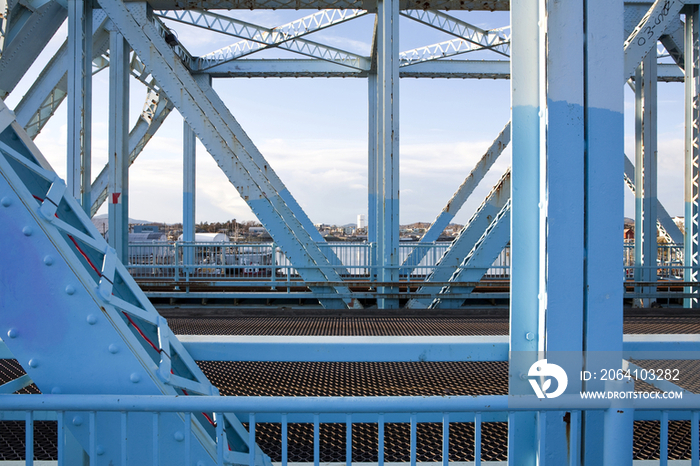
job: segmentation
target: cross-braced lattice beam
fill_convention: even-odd
[[[437,60],[470,52],[485,50],[489,48],[478,44],[461,39],[450,40],[406,51],[400,53],[400,66],[405,67],[423,62]]]
[[[684,192],[685,211],[684,250],[684,281],[689,282],[698,282],[699,258],[700,204],[700,10],[696,4],[688,7],[686,14],[685,32],[685,143]],[[691,308],[698,306],[698,298],[685,298],[684,307]],[[687,287],[685,291],[697,296],[698,292],[696,287]]]
[[[660,200],[657,199],[657,226],[660,232],[669,242],[677,244],[683,244],[684,239],[683,234],[666,210]],[[636,192],[635,179],[635,171],[634,166],[629,158],[625,154],[625,172],[624,176],[625,182],[629,189],[634,193]]]
[[[511,205],[510,198],[491,223],[458,268],[449,279],[450,283],[468,282],[475,283],[479,282],[510,241],[510,223]],[[430,304],[429,308],[458,308],[463,303],[463,299],[456,299],[449,297],[455,289],[450,284],[441,289],[437,298]],[[460,287],[458,292],[470,292],[475,288],[470,286],[465,288]]]
[[[190,68],[197,71],[202,71],[223,63],[272,47],[276,47],[300,54],[358,69],[365,69],[366,58],[359,55],[300,38],[301,36],[365,15],[365,10],[325,10],[276,28],[267,28],[225,16],[199,10],[185,11],[169,11],[159,11],[158,16],[186,24],[218,32],[244,40],[197,58],[191,64]]]
[[[464,204],[474,190],[510,142],[511,128],[509,121],[498,136],[451,198],[420,240],[420,244],[432,243],[438,239],[441,234]],[[422,261],[428,250],[423,247],[417,247],[405,258],[401,271],[401,275],[410,275],[415,267]]]
[[[455,272],[479,241],[492,222],[509,202],[511,191],[511,173],[509,168],[484,200],[472,217],[463,228],[459,235],[445,252],[438,262],[432,273],[426,278],[425,283],[418,291],[418,293],[438,293],[441,289],[440,285],[431,285],[431,282],[443,283],[454,276]],[[425,308],[431,305],[432,298],[413,298],[407,304],[408,308]],[[492,257],[486,268],[490,267],[496,257]],[[501,249],[506,245],[502,244]],[[500,249],[496,254],[500,253]]]
[[[432,27],[467,41],[505,56],[509,56],[510,50],[510,38],[501,30],[495,30],[487,31],[460,20],[443,12],[431,10],[413,10],[402,11],[402,15],[418,22]]]

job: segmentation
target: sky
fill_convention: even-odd
[[[367,214],[367,80],[359,78],[297,78],[283,79],[231,78],[214,80],[214,86],[235,117],[314,223],[344,224],[355,222],[358,214]],[[400,223],[432,222],[510,118],[510,81],[499,80],[421,79],[403,78],[400,84]],[[129,217],[158,222],[182,222],[182,117],[174,110],[130,170]],[[671,215],[683,215],[683,84],[658,83],[658,125],[659,197]],[[200,143],[197,150],[197,222],[247,221],[256,218]],[[306,38],[368,56],[375,15],[368,15],[308,36]],[[93,76],[93,179],[107,160],[108,98],[108,70]],[[35,141],[60,176],[66,174],[66,105],[65,101]],[[235,42],[236,38],[216,34],[179,24],[169,23],[176,31],[179,39],[193,55],[202,55]],[[455,218],[456,223],[465,223],[509,165],[511,149],[506,149]],[[400,47],[402,51],[451,39],[449,35],[401,17]],[[66,37],[65,23],[6,102],[13,108]],[[238,11],[224,13],[265,27],[275,27],[310,13],[305,11]],[[484,29],[509,26],[508,12],[449,12]],[[628,88],[625,92],[625,152],[634,158],[634,95]],[[145,87],[132,78],[130,94],[130,117],[132,126],[142,110],[146,94]],[[292,53],[274,50],[252,55],[251,58],[293,58]],[[633,217],[634,197],[626,190],[625,216]],[[471,59],[498,59],[487,51],[471,54]],[[105,204],[99,213],[107,213]]]

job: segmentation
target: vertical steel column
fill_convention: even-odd
[[[700,50],[699,37],[700,15],[697,5],[686,5],[685,38],[685,187],[685,224],[684,247],[684,282],[698,282],[698,215],[699,183],[700,147],[699,143],[700,129],[700,103],[699,99],[700,83]],[[683,301],[686,308],[697,307],[698,303],[697,298],[688,298]],[[684,290],[688,293],[697,294],[699,290],[689,287]]]
[[[539,326],[544,308],[539,287],[541,282],[540,257],[541,238],[540,225],[540,117],[540,79],[545,77],[540,68],[540,9],[541,1],[511,0],[512,44],[511,49],[512,149],[511,274],[510,325],[510,352],[533,352],[532,362],[537,359],[536,352],[540,349]],[[532,413],[510,413],[509,418],[508,445],[508,465],[536,465],[536,415]],[[511,392],[516,381],[511,379]]]
[[[637,71],[635,81],[635,183],[635,280],[646,282],[656,281],[657,235],[656,229],[657,209],[657,147],[656,140],[657,114],[656,49],[654,48],[646,55]],[[642,307],[649,307],[652,299],[645,297],[641,301]],[[654,291],[651,286],[637,288],[646,294]]]
[[[377,5],[378,24],[377,100],[378,109],[377,122],[377,208],[377,232],[378,282],[398,282],[399,250],[399,0],[378,0]],[[377,303],[379,308],[398,308],[399,300],[392,298],[386,299],[380,298]],[[397,291],[396,287],[378,287],[378,293],[391,293]]]
[[[196,135],[187,122],[183,120],[183,217],[183,242],[188,243],[195,242],[195,224],[196,204],[195,200],[196,192]],[[186,268],[192,266],[194,262],[194,248],[185,245],[183,252],[183,264]]]
[[[584,244],[584,61],[584,34],[583,1],[562,2],[547,0],[546,89],[541,89],[540,94],[546,93],[547,105],[545,115],[541,117],[546,125],[546,139],[539,149],[545,152],[541,158],[546,161],[546,177],[540,184],[546,183],[546,196],[539,201],[543,204],[541,209],[546,216],[546,227],[545,246],[540,248],[540,254],[546,254],[546,273],[543,277],[546,281],[545,296],[541,298],[546,309],[546,329],[545,342],[547,351],[582,351],[583,318]]]
[[[378,263],[377,256],[377,202],[378,198],[377,193],[377,121],[378,115],[377,96],[377,77],[376,70],[370,70],[368,77],[368,194],[367,241],[371,245],[370,256],[370,267],[369,272],[370,280],[376,279],[376,268]]]
[[[586,154],[585,163],[585,237],[584,327],[583,344],[588,356],[584,362],[587,368],[599,367],[621,367],[623,308],[623,288],[620,283],[624,280],[622,263],[623,253],[624,186],[620,181],[624,174],[624,98],[623,94],[624,72],[623,30],[624,6],[621,0],[603,2],[586,1],[585,93]],[[604,449],[611,452],[617,449],[629,458],[620,464],[632,464],[632,435],[613,441],[614,433],[604,429],[604,415],[599,412],[585,412],[582,421],[582,449],[584,465],[597,466],[604,463]],[[585,388],[589,390],[605,389],[600,381],[587,381]],[[628,412],[620,416],[620,427],[633,425]],[[592,360],[598,354],[603,360]]]
[[[91,158],[91,111],[92,87],[92,0],[68,0],[68,78],[67,82],[68,106],[67,177],[67,186],[73,197],[80,201],[86,213],[90,214]]]
[[[129,184],[128,180],[129,158],[128,142],[129,134],[129,45],[119,31],[114,28],[110,32],[109,99],[109,201],[108,208],[109,230],[109,243],[117,252],[117,257],[124,263],[128,263],[128,235],[129,231],[128,210],[128,198]]]
[[[518,374],[513,372],[513,357],[529,352],[517,362],[516,371],[528,373],[529,363],[546,356],[547,360],[566,368],[580,359],[563,358],[563,352],[582,352],[588,339],[601,350],[612,350],[611,362],[620,366],[619,350],[622,342],[621,312],[622,300],[620,281],[622,190],[619,178],[622,173],[622,87],[609,89],[612,77],[622,82],[622,4],[620,0],[610,7],[599,2],[543,0],[532,2],[513,0],[511,4],[512,44],[511,62],[513,166],[512,170],[511,277],[511,316],[510,329],[511,369],[510,390],[520,386]],[[509,416],[509,464],[531,464],[549,462],[556,464],[578,464],[579,439],[577,434],[567,438],[563,413],[550,412],[537,422],[533,417],[514,413]],[[585,331],[593,324],[606,318],[612,323],[611,329]],[[570,377],[568,390],[578,392],[581,383]],[[590,422],[601,432],[603,417]],[[627,425],[628,416],[622,416],[612,424]],[[609,449],[618,454],[626,445]],[[603,451],[600,447],[598,457],[602,463]],[[598,307],[611,316],[601,316]]]
[[[561,366],[569,373],[578,373],[580,366],[572,367],[571,352],[581,352],[583,347],[584,237],[584,201],[585,197],[584,176],[585,163],[584,58],[585,41],[584,32],[584,1],[564,1],[546,0],[545,78],[540,83],[540,101],[546,96],[546,110],[541,108],[540,156],[541,164],[540,192],[545,191],[540,199],[542,216],[547,216],[545,221],[540,220],[541,236],[539,253],[544,256],[545,268],[544,275],[540,272],[540,291],[540,300],[545,309],[544,335],[540,333],[540,340],[544,339],[547,361]],[[570,445],[579,441],[577,435],[567,435],[571,422],[565,411],[554,411],[539,416],[540,450],[548,464],[571,464],[570,454],[578,450]],[[577,394],[580,390],[580,380],[570,376],[567,391]]]

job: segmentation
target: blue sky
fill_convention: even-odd
[[[215,79],[214,87],[314,223],[350,223],[367,210],[367,84],[365,79],[243,79]],[[433,220],[510,117],[509,80],[402,79],[400,111],[401,137],[401,223]],[[131,169],[130,217],[155,221],[180,222],[182,215],[182,118],[174,111]],[[671,215],[683,214],[683,85],[659,83],[659,196]],[[253,220],[254,216],[201,145],[197,149],[197,221]],[[311,35],[307,38],[365,55],[369,54],[374,14]],[[104,71],[94,77],[93,116],[93,177],[98,174],[107,159],[107,118],[108,72]],[[35,141],[61,176],[65,177],[66,106],[65,102]],[[195,55],[202,55],[238,40],[178,24],[174,26],[182,43]],[[446,34],[401,17],[401,51],[450,39]],[[510,150],[505,151],[456,218],[459,223],[465,223],[510,162]],[[233,11],[226,14],[271,28],[306,15],[305,11]],[[12,109],[65,37],[65,25],[7,101]],[[450,12],[484,29],[509,25],[508,13]],[[633,94],[626,89],[626,153],[634,157]],[[141,112],[146,94],[144,86],[132,79],[130,105],[132,124]],[[251,57],[292,58],[289,52],[272,50]],[[626,216],[633,216],[633,197],[626,195]],[[486,59],[494,56],[480,51],[469,58]]]

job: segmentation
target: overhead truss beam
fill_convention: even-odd
[[[489,49],[504,56],[509,56],[510,42],[510,38],[501,30],[497,30],[487,31],[460,20],[441,11],[429,10],[418,10],[414,9],[402,11],[401,14],[422,24],[427,25],[484,48]]]
[[[272,47],[276,47],[309,56],[361,69],[365,57],[310,41],[298,39],[302,36],[368,14],[363,10],[347,10],[327,9],[272,29],[266,28],[225,16],[201,10],[177,11],[158,11],[158,16],[243,39],[244,40],[197,58],[190,68],[195,71],[201,71],[226,62]]]
[[[280,78],[291,77],[330,78],[365,78],[369,75],[367,70],[358,70],[326,61],[309,59],[276,59],[272,60],[258,59],[242,59],[231,62],[223,63],[209,69],[205,72],[215,78],[238,77]],[[400,78],[483,79],[510,79],[510,61],[506,60],[437,60],[413,62],[399,68]],[[661,82],[684,82],[683,70],[674,64],[659,63],[657,80]]]
[[[298,10],[302,9],[347,8],[363,9],[373,13],[377,11],[377,0],[371,0],[198,0],[194,1],[188,0],[150,0],[149,4],[156,10],[166,9],[171,10],[185,10],[194,8],[203,9],[289,9]],[[400,9],[423,8],[437,10],[468,10],[509,11],[509,0],[431,0],[418,3],[413,0],[401,0]]]

